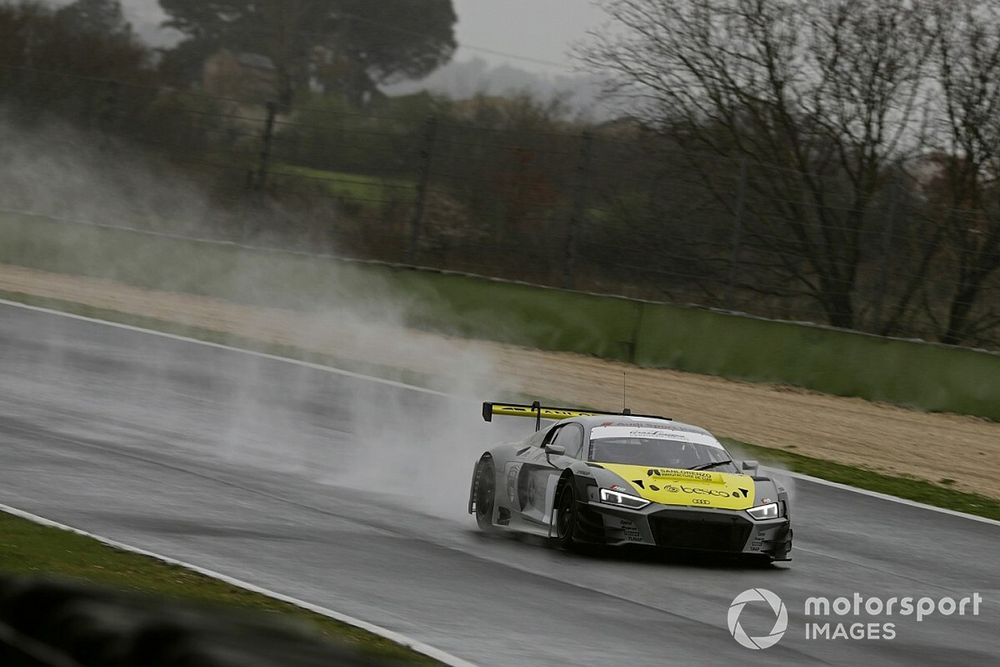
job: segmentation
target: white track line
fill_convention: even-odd
[[[215,348],[308,368],[412,391],[445,397],[452,395],[426,388],[327,366],[207,341],[134,326],[78,315],[57,310],[24,304],[19,302],[0,299],[0,305],[4,305],[145,334],[157,336],[177,341]],[[822,485],[912,507],[993,525],[1000,526],[1000,521],[925,504],[889,495],[850,486],[802,474],[774,468],[769,468],[774,472]]]
[[[330,366],[302,361],[290,358],[203,340],[106,320],[84,316],[53,309],[30,305],[0,298],[0,305],[4,305],[85,322],[97,324],[119,329],[156,336],[172,340],[240,353],[256,357],[290,364],[344,376],[373,382],[406,390],[445,397],[450,395],[445,393],[418,386],[345,370]]]
[[[885,501],[889,501],[920,509],[942,513],[952,516],[971,520],[995,526],[1000,526],[1000,521],[988,518],[930,505],[869,490],[859,488],[800,473],[780,469],[761,466],[761,469],[774,473],[837,489],[871,497]]]
[[[101,536],[50,520],[10,506],[0,504],[0,511],[41,525],[58,529],[93,539],[112,548],[151,558],[172,565],[179,566],[222,582],[296,606],[332,619],[339,622],[359,628],[408,648],[452,667],[476,667],[474,664],[404,635],[357,618],[251,584],[233,577]]]

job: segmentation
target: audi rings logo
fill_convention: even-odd
[[[733,637],[740,645],[750,649],[757,650],[769,648],[779,642],[787,629],[788,621],[787,609],[781,598],[769,590],[760,588],[744,590],[733,600],[729,609],[727,619],[729,631]],[[776,620],[769,634],[761,636],[752,637],[747,634],[740,623],[740,616],[746,604],[755,602],[766,602],[774,613]]]

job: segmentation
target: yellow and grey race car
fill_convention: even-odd
[[[730,553],[767,561],[788,560],[792,538],[788,493],[778,482],[760,474],[754,461],[735,462],[723,445],[705,429],[659,417],[544,407],[537,402],[531,405],[483,403],[483,417],[490,422],[495,414],[534,418],[536,433],[520,441],[495,447],[481,455],[474,468],[468,509],[483,530],[523,532],[549,538],[568,548],[584,544],[618,545],[633,544],[672,549]]]

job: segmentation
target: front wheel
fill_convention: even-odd
[[[492,532],[496,530],[493,524],[493,519],[495,499],[495,468],[491,458],[483,458],[477,467],[476,472],[475,495],[475,512],[477,523],[480,529],[487,532]]]
[[[570,482],[563,485],[558,496],[556,504],[556,541],[558,545],[566,549],[572,549],[577,545],[576,536],[579,517],[578,512],[578,507],[574,485]]]

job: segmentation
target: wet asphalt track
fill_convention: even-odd
[[[362,470],[387,491],[416,493],[460,506],[481,437],[501,437],[476,420],[478,396],[459,401],[231,352],[7,306],[0,307],[0,503],[213,570],[375,623],[482,665],[858,664],[1000,664],[1000,527],[800,481],[795,484],[795,562],[764,570],[714,563],[664,561],[639,555],[570,555],[518,540],[481,537],[468,519],[435,517],[393,497],[353,490],[337,480],[338,469]],[[807,595],[850,596],[856,591],[868,596],[966,596],[977,590],[985,598],[979,617],[894,618],[895,640],[805,640],[803,606]],[[752,651],[735,644],[726,627],[726,611],[735,594],[756,586],[777,592],[789,608],[789,629],[781,643],[765,651]],[[446,413],[469,435],[449,466],[430,456],[373,451],[388,442],[415,449],[429,444]],[[750,606],[742,619],[750,634],[765,634],[774,618]],[[359,416],[356,405],[379,406]]]

